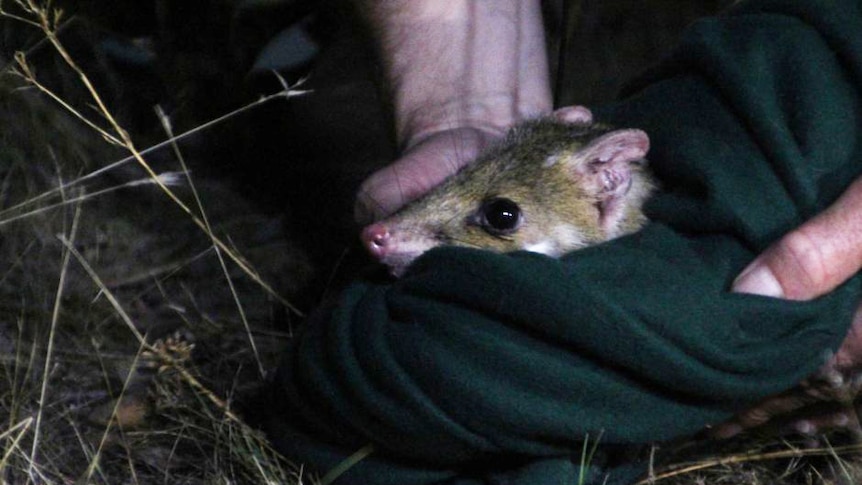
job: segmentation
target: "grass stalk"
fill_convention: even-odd
[[[46,400],[49,378],[52,367],[53,350],[63,295],[66,284],[66,280],[70,258],[70,251],[67,249],[63,251],[60,275],[54,302],[44,364],[44,369],[42,377],[38,411],[36,415],[33,440],[30,456],[30,467],[28,471],[29,480],[35,482],[33,474],[33,467],[37,461],[37,457],[42,422]],[[80,216],[80,206],[77,206],[68,238],[69,241],[74,241],[77,233]]]
[[[213,239],[213,247],[222,271],[224,275],[245,331],[257,365],[260,377],[265,377],[265,372],[262,361],[242,303],[237,293],[233,280],[230,275],[219,245]],[[175,155],[182,168],[198,209],[202,221],[205,227],[205,233],[214,239],[214,234],[199,194],[191,177],[183,154],[176,143],[171,144]],[[170,120],[161,108],[157,107],[157,115],[169,139],[174,139],[172,126]]]
[[[181,209],[213,242],[223,252],[245,273],[272,297],[294,313],[302,315],[300,311],[265,282],[256,271],[223,241],[207,229],[207,224],[169,187],[163,182],[144,158],[129,134],[119,123],[85,72],[77,63],[59,39],[57,26],[62,16],[62,10],[50,8],[50,2],[46,2],[46,6],[41,6],[34,0],[14,0],[17,4],[34,18],[29,24],[37,25],[64,62],[78,77],[100,114],[111,128],[113,134],[99,126],[61,100],[60,105],[71,112],[74,116],[93,128],[109,142],[120,145],[126,149],[165,195]],[[29,68],[25,67],[27,63],[24,54],[15,54],[19,60],[19,71],[27,81],[56,101],[59,97],[48,88],[38,82]],[[278,97],[288,98],[297,95],[285,84],[285,90],[277,93]],[[9,12],[2,9],[0,2],[0,15],[10,16]]]
[[[862,453],[862,443],[840,446],[829,446],[812,449],[799,449],[794,447],[790,449],[764,453],[758,452],[734,454],[726,456],[707,459],[693,463],[673,465],[664,471],[648,478],[637,482],[633,485],[651,485],[660,481],[716,467],[766,461],[819,456],[836,456]]]

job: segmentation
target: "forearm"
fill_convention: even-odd
[[[393,104],[398,142],[406,149],[439,131],[468,126],[499,134],[516,121],[551,109],[547,62],[539,0],[363,0],[364,10],[377,37]]]

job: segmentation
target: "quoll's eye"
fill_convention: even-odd
[[[522,215],[520,207],[510,199],[504,198],[494,198],[484,202],[480,210],[479,216],[479,223],[482,228],[491,234],[496,235],[505,235],[514,233],[520,226],[522,219]]]

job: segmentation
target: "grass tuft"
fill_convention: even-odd
[[[277,309],[299,314],[281,292],[265,281],[288,281],[286,288],[298,288],[310,271],[301,254],[277,230],[261,235],[257,228],[278,226],[219,181],[193,179],[178,149],[168,170],[154,170],[144,152],[165,158],[165,150],[137,150],[131,134],[121,127],[85,71],[75,61],[58,35],[64,12],[33,1],[14,1],[15,15],[0,2],[0,13],[40,30],[61,62],[55,65],[75,73],[87,96],[69,99],[40,80],[26,53],[17,53],[0,81],[0,273],[0,483],[191,483],[299,483],[302,472],[278,455],[258,431],[249,427],[235,411],[233,401],[254,393],[287,338],[272,321]],[[288,87],[260,104],[295,95]],[[169,131],[162,146],[170,146],[175,140]],[[124,163],[128,153],[138,165]],[[254,269],[264,261],[265,272]]]

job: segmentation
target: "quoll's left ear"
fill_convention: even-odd
[[[649,139],[645,132],[635,129],[623,129],[608,133],[592,141],[577,153],[572,167],[574,180],[594,200],[599,212],[599,225],[604,231],[607,238],[617,237],[625,228],[624,222],[632,204],[639,204],[643,201],[638,194],[630,194],[635,171],[639,169],[638,165],[643,162],[649,148]]]
[[[624,196],[630,187],[632,180],[632,164],[640,162],[644,159],[649,149],[649,139],[646,133],[637,129],[623,129],[610,132],[594,140],[580,150],[577,156],[578,162],[572,167],[579,182],[589,194],[601,200]]]

